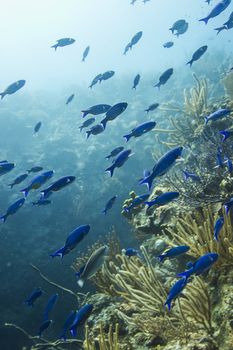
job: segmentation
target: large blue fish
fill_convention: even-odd
[[[115,168],[120,168],[129,158],[131,154],[131,150],[123,150],[123,151],[119,153],[117,157],[115,159],[112,165],[105,170],[107,172],[109,172],[111,177],[112,177],[114,172]]]
[[[222,228],[224,224],[224,217],[219,217],[216,221],[214,227],[214,239],[217,241],[219,241],[219,235]]]
[[[141,136],[146,133],[150,131],[156,126],[156,122],[152,121],[147,121],[149,122],[145,122],[139,125],[133,129],[132,130],[130,134],[124,135],[124,137],[126,140],[126,142],[128,142],[132,136],[136,138]]]
[[[56,43],[57,44],[55,44],[52,46],[50,47],[55,49],[55,51],[56,51],[58,47],[62,47],[73,44],[74,42],[75,44],[75,39],[71,38],[60,38],[62,39],[58,39]]]
[[[31,183],[27,184],[29,185],[20,191],[24,194],[25,198],[29,195],[28,194],[31,190],[35,190],[40,188],[43,185],[53,176],[54,172],[52,169],[51,171],[47,171],[35,176],[30,182]]]
[[[186,63],[190,65],[190,67],[192,66],[193,62],[194,62],[200,59],[204,54],[207,50],[208,46],[206,45],[205,45],[201,47],[193,53],[191,60],[188,62]]]
[[[8,217],[9,216],[15,214],[23,205],[25,201],[25,198],[20,198],[8,207],[6,214],[5,214],[2,216],[0,218],[1,221],[5,222]]]
[[[52,295],[49,299],[44,310],[44,316],[43,314],[44,320],[45,321],[49,319],[49,314],[52,310],[54,307],[56,303],[58,298],[58,294],[56,293]]]
[[[77,329],[78,327],[83,325],[91,314],[93,309],[93,305],[91,304],[87,304],[83,306],[82,306],[78,312],[77,310],[76,316],[70,328],[71,335],[74,337],[78,336],[77,335]]]
[[[230,109],[219,109],[208,116],[204,117],[205,121],[205,125],[210,121],[215,121],[227,116],[228,115],[232,112],[231,111]]]
[[[31,294],[25,301],[24,303],[28,305],[29,306],[33,307],[35,302],[43,293],[42,289],[40,288],[36,288]]]
[[[179,277],[185,277],[185,279],[188,279],[192,274],[198,275],[202,274],[210,269],[213,264],[218,260],[218,254],[216,253],[208,253],[204,255],[197,259],[189,270],[182,272],[177,275]]]
[[[157,205],[158,207],[163,206],[176,199],[179,197],[179,192],[174,192],[170,191],[172,192],[166,192],[158,196],[154,199],[150,201],[146,201],[145,203],[149,208],[153,206],[153,205]]]
[[[101,123],[105,129],[108,122],[113,120],[115,119],[121,114],[125,111],[128,105],[126,102],[121,102],[112,106],[106,113],[105,117],[101,122]]]
[[[186,278],[181,278],[183,279],[178,280],[169,291],[167,299],[164,305],[166,306],[167,304],[169,312],[171,309],[171,304],[173,299],[177,298],[185,287],[188,281]]]
[[[41,337],[43,332],[54,322],[51,320],[45,320],[41,325],[39,329],[38,336]]]
[[[64,341],[66,341],[67,337],[67,332],[72,324],[76,316],[76,311],[71,311],[67,317],[63,326],[61,334],[59,338],[60,339]]]
[[[146,202],[145,201],[149,198],[150,194],[145,194],[137,196],[133,199],[133,200],[131,204],[127,207],[126,207],[123,209],[127,212],[130,212],[133,208],[137,207],[142,204]]]
[[[0,176],[1,176],[9,172],[14,169],[15,165],[14,163],[10,163],[6,161],[2,161],[0,164]]]
[[[123,54],[126,55],[126,54],[129,50],[129,49],[131,50],[134,45],[136,45],[141,38],[143,34],[143,33],[144,32],[140,31],[138,32],[133,36],[131,40],[126,46]]]
[[[22,174],[15,178],[13,182],[8,185],[11,189],[16,185],[19,184],[25,180],[28,176],[28,175],[29,174],[26,173]]]
[[[185,246],[180,246],[174,247],[168,250],[164,253],[158,256],[158,260],[161,262],[165,259],[169,258],[170,259],[175,258],[183,254],[187,253],[190,249],[190,248],[191,247],[183,245]]]
[[[173,24],[171,28],[168,29],[171,30],[172,34],[176,35],[175,36],[179,37],[179,35],[183,34],[188,30],[188,26],[189,26],[188,22],[185,21],[187,20],[182,19],[178,20]]]
[[[117,198],[116,194],[115,196],[114,196],[110,199],[109,200],[106,204],[104,210],[101,212],[106,215],[109,210],[111,209],[115,202]]]
[[[8,86],[1,94],[0,92],[1,99],[3,99],[6,95],[10,95],[15,93],[16,92],[24,86],[26,82],[25,80],[21,80],[17,81]]]
[[[199,20],[200,21],[204,21],[206,25],[210,19],[215,17],[219,15],[221,13],[230,5],[231,1],[232,0],[223,0],[216,4],[216,5],[211,11],[208,16]]]
[[[90,225],[81,225],[71,232],[66,240],[65,245],[61,248],[49,256],[53,257],[60,256],[62,259],[63,257],[63,256],[67,254],[76,247],[78,243],[82,241],[85,236],[87,235],[90,230]]]
[[[178,147],[170,150],[161,157],[155,165],[150,175],[140,180],[140,184],[145,184],[147,185],[149,190],[150,190],[154,179],[157,177],[165,175],[168,171],[174,164],[176,160],[180,157],[182,153],[183,147]]]
[[[52,192],[56,192],[69,185],[75,181],[75,176],[63,176],[54,182],[45,189],[41,191],[41,195],[43,199],[45,197],[47,198],[48,193]]]

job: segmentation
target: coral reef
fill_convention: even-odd
[[[225,90],[227,94],[231,99],[232,101],[233,99],[233,72],[229,72],[231,73],[226,74],[224,78],[223,77],[222,82],[224,86]]]

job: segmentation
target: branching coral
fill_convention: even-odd
[[[117,323],[114,331],[112,325],[109,326],[109,330],[107,334],[105,334],[102,323],[101,325],[100,323],[99,329],[99,333],[96,337],[91,334],[88,326],[86,326],[85,331],[85,339],[83,344],[84,350],[120,350],[121,348],[119,341],[119,326]]]
[[[166,232],[169,236],[167,236],[167,243],[172,246],[181,245],[186,245],[190,246],[189,254],[194,257],[197,258],[208,252],[215,252],[219,254],[219,258],[216,266],[232,263],[233,257],[233,246],[232,223],[232,219],[231,215],[228,216],[224,215],[224,225],[220,233],[219,242],[214,239],[214,223],[217,217],[217,214],[213,214],[214,209],[212,205],[198,210],[193,213],[185,214],[184,216],[177,219],[174,225],[167,228]]]

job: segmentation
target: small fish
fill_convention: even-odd
[[[228,26],[223,25],[223,26],[215,28],[213,29],[217,31],[217,35],[224,30],[226,30],[231,29],[226,27]]]
[[[34,135],[39,132],[40,129],[42,125],[42,122],[40,121],[35,125],[34,130]]]
[[[15,93],[16,92],[24,86],[26,82],[26,80],[21,80],[17,81],[8,86],[1,94],[0,92],[1,99],[3,99],[6,95],[10,95]]]
[[[25,199],[26,198],[31,190],[35,190],[40,188],[43,185],[54,175],[54,171],[52,169],[51,171],[47,171],[35,176],[26,187],[21,190],[21,191],[24,195]]]
[[[72,94],[67,98],[66,103],[67,106],[70,102],[71,104],[71,102],[74,98],[74,96],[76,95]]]
[[[182,170],[185,182],[186,181],[189,179],[190,179],[196,182],[200,182],[201,180],[199,176],[194,173],[191,172],[187,170]]]
[[[90,50],[90,46],[87,46],[84,51],[83,53],[82,62],[86,62],[85,61],[88,55]]]
[[[76,316],[70,328],[71,335],[74,337],[78,336],[77,335],[77,328],[85,323],[88,318],[92,312],[93,308],[93,305],[91,304],[85,304],[85,305],[81,307],[79,311],[77,311]]]
[[[124,51],[123,55],[127,55],[126,54],[131,48],[131,43],[128,43],[125,48]]]
[[[128,248],[126,249],[122,249],[122,253],[129,258],[135,256],[141,257],[138,250],[137,250],[133,248]]]
[[[159,107],[159,103],[156,103],[152,104],[146,109],[145,110],[147,113],[153,111]]]
[[[107,71],[102,74],[101,75],[100,79],[99,80],[100,84],[104,79],[104,81],[109,79],[115,75],[115,72],[110,70],[111,71]]]
[[[4,214],[4,215],[0,217],[0,221],[5,222],[8,217],[9,216],[14,214],[21,208],[25,201],[25,198],[21,198],[19,199],[9,206],[6,212],[6,214]]]
[[[137,90],[136,89],[136,88],[140,81],[141,76],[139,75],[141,74],[137,74],[134,79],[133,84],[132,90],[133,89]]]
[[[109,172],[111,177],[113,176],[115,168],[119,168],[128,160],[130,156],[132,151],[130,150],[124,150],[118,154],[114,161],[112,165],[105,170],[107,172]]]
[[[79,242],[81,242],[88,233],[90,230],[90,225],[82,225],[78,227],[69,234],[66,240],[65,245],[54,253],[49,256],[54,257],[60,256],[62,259],[63,257],[63,256],[67,254],[76,247]]]
[[[106,112],[105,117],[101,122],[105,130],[108,121],[111,121],[115,119],[121,114],[125,111],[128,105],[129,104],[125,102],[121,102],[114,105]]]
[[[124,51],[124,55],[128,52],[129,48],[131,50],[133,46],[137,44],[141,38],[143,34],[143,33],[144,32],[140,31],[136,33],[131,40],[129,44],[127,44]]]
[[[229,201],[224,204],[224,208],[225,208],[226,215],[228,215],[230,210],[233,205],[233,199],[232,197]]]
[[[0,165],[0,176],[4,175],[14,169],[15,165],[14,163],[5,162],[1,162]]]
[[[216,5],[211,11],[208,16],[199,20],[200,21],[204,21],[206,25],[210,19],[215,17],[219,15],[221,13],[230,5],[231,1],[232,0],[223,0],[216,4]]]
[[[29,306],[33,307],[35,302],[43,293],[42,289],[39,287],[40,288],[35,288],[35,289],[28,298],[29,299],[26,299],[24,303],[28,305]]]
[[[100,104],[92,106],[85,110],[80,111],[83,113],[83,118],[87,116],[89,114],[94,115],[98,115],[106,113],[111,107],[110,105],[104,104]]]
[[[106,204],[104,210],[101,212],[106,215],[109,210],[111,209],[115,202],[117,198],[116,194],[115,196],[114,196],[110,199],[109,200]]]
[[[227,168],[230,174],[231,172],[232,174],[233,168],[233,164],[231,160],[232,159],[227,158],[229,157],[224,157]]]
[[[124,209],[126,212],[130,212],[133,208],[137,207],[142,204],[146,202],[145,201],[149,198],[150,194],[145,194],[138,196],[134,198],[132,202],[129,206],[124,208]]]
[[[169,312],[171,309],[171,304],[173,299],[177,298],[185,287],[188,281],[186,278],[181,278],[183,279],[178,280],[169,291],[167,299],[164,305],[166,306],[167,304]]]
[[[154,87],[158,87],[159,90],[160,88],[160,86],[166,84],[166,83],[172,75],[173,73],[173,68],[170,68],[168,69],[160,76],[159,81],[158,83],[154,85]]]
[[[49,299],[44,310],[44,321],[49,320],[49,314],[52,310],[54,307],[56,303],[58,298],[58,294],[56,293],[52,295]]]
[[[163,155],[158,161],[155,165],[151,173],[147,176],[140,180],[139,184],[146,184],[149,190],[150,190],[154,179],[157,177],[165,175],[168,171],[175,163],[176,160],[181,156],[183,149],[183,147],[177,147],[170,150]]]
[[[227,116],[231,113],[231,110],[229,109],[219,109],[208,116],[204,117],[205,121],[205,125],[210,121],[215,121]]]
[[[28,173],[33,173],[38,172],[43,170],[43,167],[39,166],[35,166],[30,169],[26,171],[28,171]]]
[[[127,143],[131,138],[131,137],[135,137],[135,138],[139,137],[152,130],[156,126],[156,122],[152,121],[147,121],[149,122],[145,122],[139,125],[133,129],[132,129],[131,133],[123,136],[126,140]]]
[[[216,253],[207,253],[196,260],[190,269],[181,273],[178,274],[177,277],[183,277],[187,280],[192,274],[198,275],[202,274],[210,269],[213,264],[218,260],[218,254]]]
[[[75,39],[71,38],[60,38],[62,39],[58,39],[56,43],[57,44],[55,44],[52,46],[50,47],[55,49],[55,51],[56,51],[58,47],[62,47],[73,44],[74,42],[75,44]]]
[[[148,207],[149,208],[153,206],[153,205],[157,205],[157,207],[163,206],[178,198],[179,196],[179,192],[164,192],[166,193],[161,194],[151,201],[146,201],[145,203]]]
[[[95,122],[95,118],[90,118],[86,120],[81,124],[83,125],[79,126],[80,131],[81,133],[82,129],[87,127],[91,125]]]
[[[86,137],[87,139],[91,136],[89,135],[97,135],[103,132],[104,130],[104,126],[102,124],[98,124],[92,127],[91,128],[90,130],[86,131]]]
[[[224,224],[224,217],[219,217],[216,221],[214,225],[214,239],[217,241],[219,241],[219,235],[222,228]]]
[[[233,135],[233,130],[222,130],[218,132],[223,136],[222,140],[223,142],[227,139]]]
[[[102,74],[97,74],[99,75],[95,76],[90,85],[89,88],[91,88],[95,85],[101,80]]]
[[[108,252],[108,247],[104,245],[100,247],[94,251],[93,252],[88,259],[86,263],[80,270],[80,271],[75,274],[78,280],[77,281],[78,285],[82,288],[86,280],[89,279],[100,269],[104,262],[107,254]]]
[[[121,147],[118,147],[112,150],[110,154],[104,158],[109,159],[116,156],[122,151],[123,151],[124,147],[120,146]]]
[[[71,311],[67,317],[67,318],[63,326],[61,334],[59,338],[60,339],[63,341],[66,341],[67,337],[67,331],[68,331],[76,316],[76,311]]]
[[[24,174],[22,174],[15,178],[15,179],[12,183],[8,185],[11,189],[16,185],[17,185],[24,181],[28,176],[28,174],[26,173]]]
[[[32,202],[32,205],[35,206],[43,206],[48,205],[52,203],[50,200],[41,198],[37,201],[36,202]]]
[[[207,50],[208,46],[206,45],[205,45],[201,47],[193,53],[192,58],[189,62],[185,63],[187,64],[191,65],[189,66],[191,67],[193,63],[194,62],[200,59]]]
[[[54,322],[51,320],[47,320],[45,321],[41,324],[41,325],[39,329],[38,336],[41,337],[43,332]]]
[[[188,29],[188,22],[185,21],[187,20],[182,19],[181,20],[177,20],[169,30],[173,31],[172,32],[172,34],[177,35],[175,36],[179,37],[179,35],[184,34]]]
[[[222,152],[223,152],[221,148],[222,147],[218,147],[217,149],[216,160],[216,168],[223,167],[224,163],[223,165]]]
[[[42,198],[47,198],[47,194],[50,192],[55,192],[60,191],[60,190],[74,182],[76,178],[75,176],[63,176],[54,182],[45,189],[41,191],[41,194]]]
[[[174,247],[168,250],[164,253],[158,256],[158,260],[161,262],[167,258],[168,258],[170,259],[175,258],[186,253],[191,249],[189,248],[191,247],[183,245],[185,246],[180,246]]]
[[[165,48],[171,48],[174,44],[174,42],[170,41],[163,44],[164,49]]]

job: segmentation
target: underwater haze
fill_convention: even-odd
[[[50,1],[8,0],[1,4],[0,18],[1,44],[0,105],[0,185],[1,281],[0,350],[80,349],[95,350],[175,349],[180,350],[233,350],[233,276],[232,272],[233,250],[232,222],[233,192],[233,147],[232,143],[233,93],[233,3],[229,0],[68,0]]]

